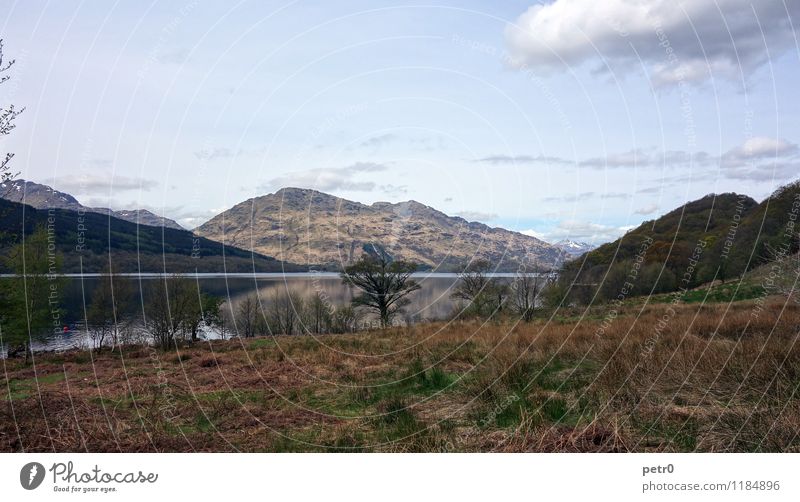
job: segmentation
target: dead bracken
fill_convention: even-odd
[[[126,451],[454,451],[551,452],[796,451],[800,444],[800,349],[797,344],[800,306],[784,297],[773,297],[764,302],[760,316],[752,318],[753,301],[713,305],[683,304],[626,305],[598,338],[597,326],[605,320],[601,310],[561,310],[528,323],[464,321],[433,323],[344,335],[274,337],[267,345],[258,338],[217,341],[166,352],[155,352],[159,365],[140,346],[102,352],[90,359],[77,352],[35,355],[35,366],[21,358],[5,360],[0,407],[0,450],[33,452]],[[676,311],[652,345],[653,330],[668,308]]]

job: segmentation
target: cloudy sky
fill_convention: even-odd
[[[12,80],[0,86],[0,105],[26,106],[15,131],[0,144],[0,152],[13,151],[20,176],[75,194],[84,204],[150,208],[191,228],[235,203],[288,186],[309,187],[366,203],[414,199],[449,213],[555,240],[566,237],[597,242],[614,238],[626,229],[710,192],[744,192],[759,199],[800,174],[800,87],[799,2],[794,0],[685,0],[425,1],[207,1],[145,2],[0,0],[6,56],[17,58]]]

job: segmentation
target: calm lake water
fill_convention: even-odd
[[[294,293],[305,299],[318,295],[336,308],[349,304],[353,294],[352,290],[344,284],[337,273],[309,273],[279,274],[193,274],[186,276],[194,280],[202,291],[225,299],[235,312],[237,304],[243,299],[256,293],[266,307],[276,294]],[[91,344],[84,322],[84,308],[91,303],[92,293],[99,281],[97,274],[86,274],[82,276],[65,275],[65,283],[60,300],[65,311],[61,321],[68,330],[41,334],[34,344],[34,350],[66,350],[72,348],[89,348]],[[445,319],[452,315],[457,306],[450,296],[458,280],[457,274],[434,274],[418,273],[413,278],[421,285],[420,289],[409,296],[410,303],[400,318],[404,322],[414,322]],[[151,282],[164,278],[159,274],[128,275],[134,285],[137,301],[141,302],[140,290],[146,291]],[[220,333],[215,330],[205,329],[200,336],[206,339],[220,338]],[[143,330],[134,326],[133,330],[142,341],[147,341]],[[514,274],[489,274],[495,277],[511,278]],[[226,337],[236,334],[228,330]],[[138,319],[133,319],[135,325]]]

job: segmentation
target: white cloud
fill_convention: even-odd
[[[596,223],[577,220],[563,220],[557,224],[557,226],[547,231],[525,230],[519,232],[552,243],[566,239],[593,244],[599,244],[615,240],[626,232],[635,227],[631,226],[620,226],[618,227]]]
[[[519,232],[522,233],[522,234],[536,238],[540,240],[547,240],[545,234],[541,232],[531,229],[526,229]]]
[[[210,149],[205,149],[194,152],[195,157],[202,160],[210,161],[220,159],[228,159],[234,157],[234,152],[230,149],[226,147],[218,147]]]
[[[385,134],[373,137],[361,142],[359,145],[360,147],[369,148],[378,148],[386,144],[398,140],[397,135],[390,133]]]
[[[781,158],[797,153],[798,146],[785,140],[766,137],[753,137],[746,140],[742,145],[727,152],[721,158],[722,162],[724,166],[740,166],[758,159]]]
[[[260,189],[269,190],[291,187],[312,189],[327,192],[339,190],[372,192],[377,186],[375,182],[357,179],[361,174],[384,171],[388,168],[384,164],[369,162],[358,162],[348,166],[337,168],[320,168],[297,172],[287,173],[272,179],[259,186]]]
[[[591,158],[581,161],[580,165],[586,167],[632,167],[650,165],[656,160],[650,157],[650,153],[642,149],[634,149],[626,152],[609,154],[604,157],[599,157]]]
[[[144,191],[148,191],[158,186],[158,181],[133,177],[115,175],[112,173],[95,173],[91,174],[85,173],[74,176],[62,176],[54,178],[53,182],[53,186],[61,190],[74,195],[90,194],[95,195],[100,192],[117,192],[137,190]]]
[[[668,85],[680,82],[702,82],[711,76],[740,79],[743,71],[745,78],[771,58],[777,57],[795,44],[791,25],[800,21],[800,2],[780,0],[557,0],[551,3],[532,6],[505,30],[512,63],[518,66],[526,65],[548,69],[561,69],[593,61],[601,71],[607,65],[614,71],[631,71],[646,66],[655,85]]]
[[[241,148],[237,151],[227,147],[215,147],[213,148],[206,148],[193,152],[196,158],[202,161],[211,161],[223,159],[229,159],[246,156],[251,157],[257,157],[263,155],[266,151],[266,147],[261,147],[250,149]]]
[[[475,221],[486,222],[494,220],[498,218],[498,215],[494,213],[489,213],[473,211],[463,211],[454,214],[469,221]]]
[[[496,165],[507,164],[531,164],[535,163],[552,164],[570,164],[574,162],[568,160],[560,157],[540,155],[512,155],[496,154],[477,159],[473,162],[487,163]]]
[[[380,191],[387,195],[391,197],[397,197],[404,196],[408,191],[408,185],[399,185],[387,184],[385,185],[381,185],[378,187]]]
[[[634,211],[634,214],[641,215],[649,215],[654,213],[658,211],[659,209],[659,205],[655,204],[649,204]]]

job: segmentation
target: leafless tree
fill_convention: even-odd
[[[329,332],[331,328],[333,310],[330,305],[317,294],[314,294],[311,298],[306,301],[305,317],[304,321],[305,329],[311,333],[320,334]]]
[[[109,339],[112,349],[120,343],[120,333],[129,321],[129,314],[132,308],[133,288],[129,280],[121,276],[113,274],[110,268],[106,268],[92,294],[91,300],[86,313],[86,326],[95,349],[100,351],[104,345],[107,339]]]
[[[511,299],[514,312],[522,318],[526,322],[530,322],[533,318],[536,306],[536,301],[540,288],[538,274],[531,274],[524,271],[519,271],[516,275],[511,285]]]
[[[240,301],[236,310],[235,323],[239,336],[247,338],[254,336],[258,317],[260,313],[260,306],[257,294],[251,294]]]
[[[502,309],[508,295],[508,289],[507,284],[489,276],[491,265],[487,260],[476,260],[469,263],[459,275],[459,281],[451,295],[452,298],[465,301],[469,304],[464,313],[484,317],[490,317]]]
[[[15,127],[14,121],[25,109],[16,109],[14,105],[10,104],[7,108],[0,108],[0,137],[9,135]],[[14,173],[10,171],[10,162],[15,154],[8,152],[0,161],[0,181],[5,182],[12,180],[19,173]],[[14,66],[16,60],[4,61],[3,40],[0,38],[0,84],[7,82],[11,77],[8,73],[10,69]]]
[[[280,334],[291,335],[300,333],[301,329],[301,314],[304,310],[304,302],[302,298],[295,293],[284,291],[280,292],[276,291],[270,303],[269,310],[269,323],[270,329],[273,334]]]

